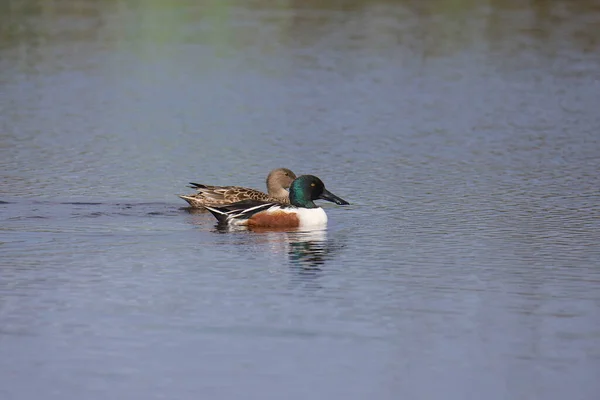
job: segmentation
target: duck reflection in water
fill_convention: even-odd
[[[322,270],[326,263],[338,255],[344,244],[338,241],[327,238],[327,229],[322,228],[310,230],[306,229],[298,230],[278,228],[236,228],[217,226],[217,231],[221,233],[240,231],[252,231],[251,235],[238,236],[246,245],[250,243],[256,244],[257,242],[268,243],[270,250],[274,253],[287,253],[291,269],[294,274],[293,281],[300,282],[315,279],[321,276]]]
[[[325,263],[329,255],[329,250],[327,238],[327,230],[322,230],[306,231],[288,232],[287,235],[289,247],[288,248],[288,256],[291,264],[305,270],[319,270]]]

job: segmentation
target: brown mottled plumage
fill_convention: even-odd
[[[288,189],[296,176],[291,170],[284,168],[279,168],[271,171],[268,176],[266,182],[269,194],[253,189],[236,186],[215,186],[192,183],[190,187],[196,189],[197,193],[189,195],[177,195],[181,198],[188,202],[192,208],[204,208],[204,206],[221,206],[245,200],[275,201],[285,204],[289,204],[289,194]]]

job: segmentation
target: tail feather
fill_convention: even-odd
[[[218,208],[211,207],[209,206],[205,206],[206,209],[210,211],[217,220],[219,224],[228,222],[227,221],[228,215],[228,213],[223,211]]]
[[[189,187],[193,189],[205,189],[207,185],[195,183],[194,182],[190,182],[188,187]]]
[[[182,199],[186,201],[190,206],[196,206],[197,200],[197,199],[192,196],[183,195],[179,195],[179,193],[177,196]]]

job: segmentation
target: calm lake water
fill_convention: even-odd
[[[0,6],[0,399],[42,399],[597,399],[600,386],[600,1],[207,1],[38,1],[4,1]],[[267,171],[280,166],[321,177],[330,191],[351,202],[351,207],[323,204],[330,221],[325,232],[221,232],[210,214],[190,211],[174,194],[191,192],[186,183],[234,184],[263,189]]]

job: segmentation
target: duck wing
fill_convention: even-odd
[[[205,206],[217,219],[221,223],[227,222],[233,219],[244,220],[248,219],[259,212],[267,210],[273,207],[281,207],[281,204],[274,202],[267,202],[256,200],[246,200],[227,205],[217,207]]]

